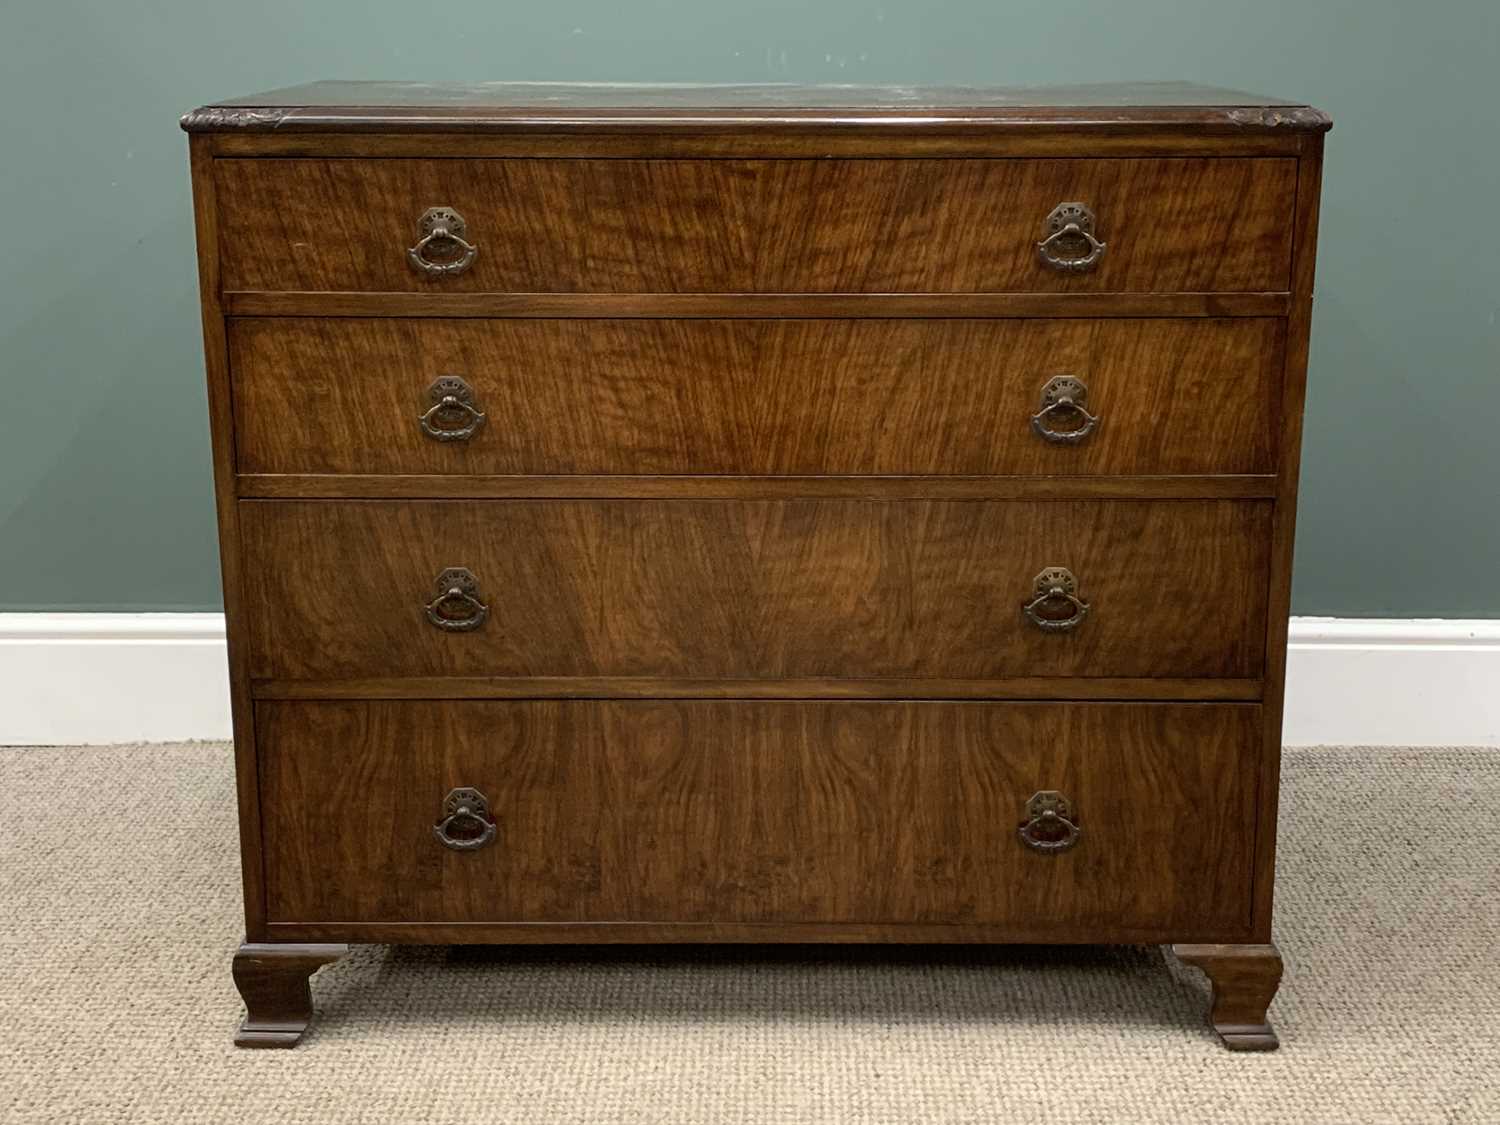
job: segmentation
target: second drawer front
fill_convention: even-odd
[[[1254,705],[533,701],[261,703],[256,712],[270,916],[281,922],[962,922],[1004,924],[1016,933],[1096,941],[1161,934],[1238,937],[1248,918],[1261,709]],[[1022,842],[1021,826],[1050,850]]]
[[[1270,472],[1283,324],[1273,319],[1139,320],[454,320],[269,318],[230,321],[237,464],[243,473],[580,474],[1165,474]],[[1043,398],[1060,376],[1079,381],[1081,413]],[[465,381],[469,401],[441,408],[449,375]]]
[[[613,501],[241,502],[252,676],[268,679],[325,679],[400,676],[626,676],[728,679],[919,677],[1260,677],[1262,670],[1270,503],[1245,501],[1074,501],[1062,502],[818,500],[721,502]],[[1036,615],[1077,625],[1044,629],[1022,614],[1046,568],[1066,568],[1086,613],[1060,594],[1033,607]]]

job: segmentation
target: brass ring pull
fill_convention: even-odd
[[[1049,380],[1042,389],[1040,409],[1031,419],[1032,430],[1046,441],[1062,444],[1073,444],[1083,441],[1097,426],[1098,418],[1086,409],[1088,390],[1082,380],[1069,376],[1058,376]],[[1051,423],[1071,419],[1082,423],[1067,429],[1054,429]]]
[[[467,568],[449,568],[442,571],[434,582],[435,596],[425,607],[427,618],[435,626],[448,632],[466,632],[478,629],[487,618],[488,608],[479,598],[477,580]]]
[[[464,379],[457,376],[442,376],[428,388],[427,396],[432,405],[418,419],[423,432],[432,439],[442,442],[463,441],[470,439],[486,420],[486,414],[473,406],[473,391]]]
[[[466,222],[458,212],[448,207],[428,208],[419,221],[420,237],[418,243],[407,251],[408,261],[416,271],[432,278],[440,278],[456,276],[468,270],[477,256],[478,248],[465,240]],[[438,254],[438,261],[428,256],[430,251]]]
[[[1051,855],[1066,851],[1077,845],[1082,834],[1069,800],[1058,791],[1039,791],[1027,802],[1026,819],[1018,829],[1019,838],[1025,846],[1040,853]]]
[[[1077,583],[1073,574],[1064,567],[1048,567],[1035,577],[1033,589],[1033,597],[1022,605],[1023,615],[1038,628],[1050,632],[1067,632],[1081,624],[1089,612],[1090,606],[1076,595]],[[1072,607],[1068,617],[1056,617],[1044,611],[1056,607],[1061,602]]]
[[[433,826],[433,834],[444,847],[459,851],[474,851],[487,845],[495,839],[497,829],[486,798],[479,790],[471,788],[455,788],[448,793],[443,806],[443,819]]]
[[[1094,237],[1095,215],[1086,204],[1075,202],[1067,202],[1058,205],[1049,215],[1046,222],[1047,235],[1037,246],[1039,257],[1050,268],[1064,272],[1086,272],[1093,269],[1105,252],[1106,244]]]

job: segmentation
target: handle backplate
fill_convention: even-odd
[[[462,567],[445,568],[434,581],[434,597],[424,607],[428,620],[435,626],[448,632],[465,632],[478,629],[487,618],[488,608],[480,599],[477,579],[471,571]]]
[[[487,845],[495,839],[497,829],[486,798],[478,789],[466,787],[452,789],[445,798],[442,809],[443,817],[433,828],[434,835],[443,846],[457,851],[474,851]]]
[[[1048,380],[1042,389],[1039,410],[1030,420],[1033,431],[1048,442],[1063,444],[1078,444],[1096,429],[1099,419],[1086,409],[1088,390],[1083,381],[1073,376],[1057,376]],[[1054,423],[1061,423],[1065,428],[1053,428]]]
[[[1042,262],[1050,268],[1063,272],[1087,272],[1095,267],[1106,251],[1106,244],[1094,236],[1096,221],[1093,211],[1085,204],[1078,202],[1065,202],[1058,205],[1048,216],[1045,225],[1046,235],[1037,245],[1038,254]]]
[[[1025,846],[1042,854],[1057,854],[1076,846],[1082,834],[1071,802],[1062,793],[1055,791],[1038,791],[1027,803],[1025,814],[1026,818],[1018,829],[1018,836]]]
[[[408,262],[415,271],[432,278],[443,278],[459,275],[468,270],[478,255],[478,248],[466,240],[467,224],[463,216],[451,207],[437,206],[425,211],[418,222],[419,241],[407,251]]]
[[[430,406],[418,419],[423,433],[434,440],[442,442],[466,441],[471,438],[484,423],[487,416],[474,405],[474,392],[468,383],[460,376],[446,375],[436,379],[426,391]]]
[[[1048,567],[1037,575],[1033,583],[1033,597],[1022,605],[1023,616],[1038,628],[1050,632],[1063,632],[1072,630],[1082,623],[1090,609],[1089,603],[1082,601],[1077,594],[1077,580],[1069,569],[1061,567]],[[1048,611],[1065,604],[1071,607],[1070,615],[1062,618]]]

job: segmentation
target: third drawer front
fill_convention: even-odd
[[[1016,934],[1084,940],[1239,937],[1247,925],[1261,726],[1259,705],[661,701],[261,702],[256,711],[270,917],[277,922],[824,922],[1001,924]]]
[[[243,501],[240,512],[253,677],[264,679],[352,679],[395,676],[660,677],[700,679],[1114,677],[1258,677],[1262,674],[1271,503],[1252,501],[1042,501],[798,500],[778,501]]]
[[[238,471],[255,474],[1168,474],[1272,472],[1283,325],[1277,319],[927,320],[538,320],[254,318],[230,320]]]

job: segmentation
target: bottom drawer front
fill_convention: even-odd
[[[993,923],[1040,937],[1060,932],[1100,940],[1114,933],[1234,933],[1248,924],[1260,715],[1257,705],[664,701],[262,702],[256,712],[270,922],[703,922]],[[1045,852],[1024,844],[1019,829],[1029,821],[1034,842],[1075,845]]]

